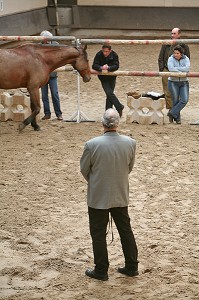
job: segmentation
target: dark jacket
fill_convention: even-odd
[[[158,62],[159,67],[159,71],[162,72],[164,69],[165,67],[168,71],[168,67],[167,65],[168,59],[173,53],[173,48],[177,45],[162,45],[159,55]],[[184,50],[184,55],[186,55],[190,60],[190,51],[188,45],[184,44],[180,44],[180,45]]]
[[[105,57],[103,54],[102,50],[100,50],[95,56],[93,63],[92,68],[97,71],[100,72],[102,71],[101,68],[103,65],[107,64],[109,67],[108,71],[110,72],[114,72],[114,71],[118,70],[119,66],[119,59],[117,53],[112,50],[109,55],[110,56]],[[109,76],[102,76],[100,75],[98,76],[101,81],[102,77],[104,78],[107,77],[111,77]]]

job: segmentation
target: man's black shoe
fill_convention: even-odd
[[[121,110],[118,111],[120,117],[121,119],[123,112],[124,106],[123,104]]]
[[[119,273],[132,277],[139,275],[138,270],[129,270],[124,267],[119,267],[118,270]]]
[[[109,280],[108,279],[108,275],[106,274],[103,275],[99,274],[96,273],[95,270],[91,269],[87,269],[85,272],[85,276],[86,275],[89,277],[100,280],[105,281]]]

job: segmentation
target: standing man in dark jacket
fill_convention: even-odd
[[[97,71],[100,72],[104,71],[109,72],[113,72],[119,69],[119,59],[117,53],[112,50],[110,45],[103,45],[102,48],[96,55],[93,62],[92,68]],[[114,105],[119,114],[120,118],[122,116],[122,112],[124,108],[124,105],[122,105],[114,93],[115,86],[116,82],[116,76],[98,75],[98,77],[100,80],[104,91],[106,95],[106,103],[105,110],[106,110],[113,107],[113,105]]]
[[[168,59],[173,53],[173,48],[177,45],[162,45],[159,55],[158,61],[159,67],[159,71],[162,72],[168,72],[168,64],[167,66]],[[165,95],[166,107],[169,111],[172,107],[172,100],[171,95],[168,89],[168,77],[162,77],[162,79],[163,91]],[[180,39],[181,35],[181,30],[178,28],[173,28],[171,34],[171,39]],[[190,60],[190,53],[188,45],[184,44],[180,44],[184,51],[184,55],[186,55]]]

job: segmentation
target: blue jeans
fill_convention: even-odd
[[[186,105],[189,99],[189,82],[187,81],[174,81],[168,80],[168,88],[171,94],[172,98],[172,108],[170,111],[170,113],[176,121],[180,120],[180,112]]]
[[[61,109],[60,106],[60,101],[58,92],[57,77],[51,77],[47,83],[46,85],[45,85],[41,88],[43,105],[44,105],[44,114],[47,115],[51,115],[49,100],[48,93],[48,85],[50,88],[51,94],[54,110],[57,117],[61,115],[62,115]]]

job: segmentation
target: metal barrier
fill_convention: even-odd
[[[199,77],[199,72],[187,72],[189,73],[183,72],[165,72],[147,71],[124,71],[106,72],[107,71],[98,72],[92,69],[91,70],[91,74],[94,75],[114,76],[134,76],[153,77],[195,77]],[[70,71],[75,70],[71,67],[64,66],[57,69],[54,71],[61,72],[66,71]]]
[[[0,41],[35,41],[39,42],[46,41],[76,41],[76,38],[73,36],[54,36],[50,37],[44,36],[0,36]]]
[[[84,44],[110,44],[119,45],[123,44],[128,45],[136,45],[140,44],[144,45],[157,44],[169,45],[182,44],[199,44],[199,39],[178,39],[160,40],[126,40],[108,39],[81,39],[81,43]]]
[[[186,44],[199,44],[199,39],[184,39],[154,40],[127,40],[107,39],[79,39],[80,43],[85,44],[113,44],[118,45],[122,44],[131,45],[135,45],[139,44],[146,45],[155,44],[172,45],[185,43]],[[54,36],[50,37],[40,36],[0,36],[0,41],[77,41],[76,37],[72,36]]]

